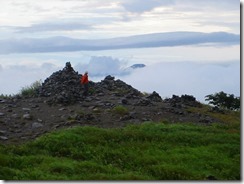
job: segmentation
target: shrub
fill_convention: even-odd
[[[125,115],[129,113],[127,112],[129,112],[127,108],[121,105],[119,105],[113,108],[113,112],[120,115]]]
[[[234,97],[234,95],[232,94],[227,94],[222,91],[221,92],[205,96],[205,100],[210,102],[208,103],[211,104],[215,106],[220,108],[232,110],[236,110],[240,109],[240,98],[238,97]]]
[[[12,95],[1,94],[0,97],[0,98],[4,99],[8,99],[12,97]]]
[[[40,79],[39,81],[36,81],[29,86],[23,87],[21,90],[20,95],[25,96],[35,96],[39,87],[41,87],[42,83]]]

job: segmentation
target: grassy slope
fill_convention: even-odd
[[[215,115],[223,119],[227,119],[225,123],[221,125],[217,124],[210,126],[204,126],[188,124],[153,123],[148,122],[141,125],[130,125],[125,128],[115,129],[104,129],[93,127],[79,127],[47,134],[32,142],[17,146],[0,146],[0,179],[9,180],[204,180],[210,177],[220,180],[240,180],[240,120],[238,115],[231,113]]]

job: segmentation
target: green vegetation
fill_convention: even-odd
[[[127,108],[121,105],[117,105],[119,106],[115,106],[112,110],[115,114],[124,115],[128,114],[129,112]]]
[[[224,125],[233,127],[239,127],[240,125],[240,111],[223,110],[222,109],[220,113],[219,111],[218,113],[212,110],[212,107],[208,105],[202,105],[202,107],[192,107],[188,108],[188,112],[201,113],[199,114],[205,115],[216,118],[217,119],[223,123]]]
[[[239,110],[240,108],[240,98],[238,97],[234,97],[234,95],[232,94],[227,94],[222,91],[221,92],[210,95],[207,95],[205,100],[210,102],[208,103],[211,104],[219,108],[233,110]]]
[[[0,98],[4,99],[8,99],[12,97],[12,95],[1,94],[0,97]]]
[[[27,97],[35,96],[36,95],[36,91],[40,86],[41,88],[42,82],[41,80],[38,81],[36,81],[29,86],[23,87],[20,92],[20,95]]]
[[[140,125],[130,125],[124,128],[108,129],[104,129],[93,127],[78,127],[59,131],[47,134],[31,142],[21,145],[0,145],[0,178],[6,180],[204,180],[211,178],[221,180],[240,180],[240,126],[229,124],[215,124],[211,126],[204,126],[189,124],[178,124],[146,122]]]

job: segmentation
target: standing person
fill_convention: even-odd
[[[81,83],[84,87],[84,90],[83,95],[86,96],[88,95],[88,82],[89,84],[88,76],[88,72],[86,71],[84,75],[83,75],[81,79]]]

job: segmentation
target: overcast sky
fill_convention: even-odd
[[[44,80],[51,74],[64,66],[65,62],[70,61],[77,70],[82,73],[87,69],[91,71],[90,75],[91,81],[93,76],[108,74],[113,67],[113,75],[120,74],[123,69],[135,63],[142,63],[147,65],[142,74],[137,70],[134,74],[128,74],[126,80],[131,83],[135,81],[135,76],[150,75],[154,67],[165,67],[164,63],[173,63],[172,73],[178,77],[186,72],[191,72],[190,78],[198,77],[195,73],[191,73],[192,69],[202,71],[202,64],[223,66],[230,67],[232,72],[236,74],[234,79],[238,84],[240,68],[232,67],[234,62],[237,67],[240,63],[240,1],[236,0],[110,0],[103,1],[99,0],[43,0],[39,1],[29,0],[1,0],[0,14],[0,93],[7,94],[16,93],[22,87],[40,79]],[[208,80],[213,82],[212,86],[218,85],[223,87],[209,89],[205,92],[217,92],[222,89],[239,96],[240,87],[223,82],[216,76],[213,80],[209,78],[214,68],[216,73],[221,73],[222,81],[231,77],[223,74],[223,67],[204,67],[210,70],[204,70],[203,76]],[[166,94],[162,89],[158,89],[162,96],[169,96],[169,92],[182,93],[181,88],[174,80],[175,86],[169,85],[172,89]],[[177,76],[178,68],[180,61],[190,67],[185,67],[184,72]],[[154,85],[146,84],[148,92],[152,92],[159,83]],[[165,79],[160,75],[153,75],[157,82]],[[193,81],[189,88],[195,88],[197,83]],[[201,96],[197,91],[192,91],[192,95]],[[139,84],[140,91],[144,89]]]

